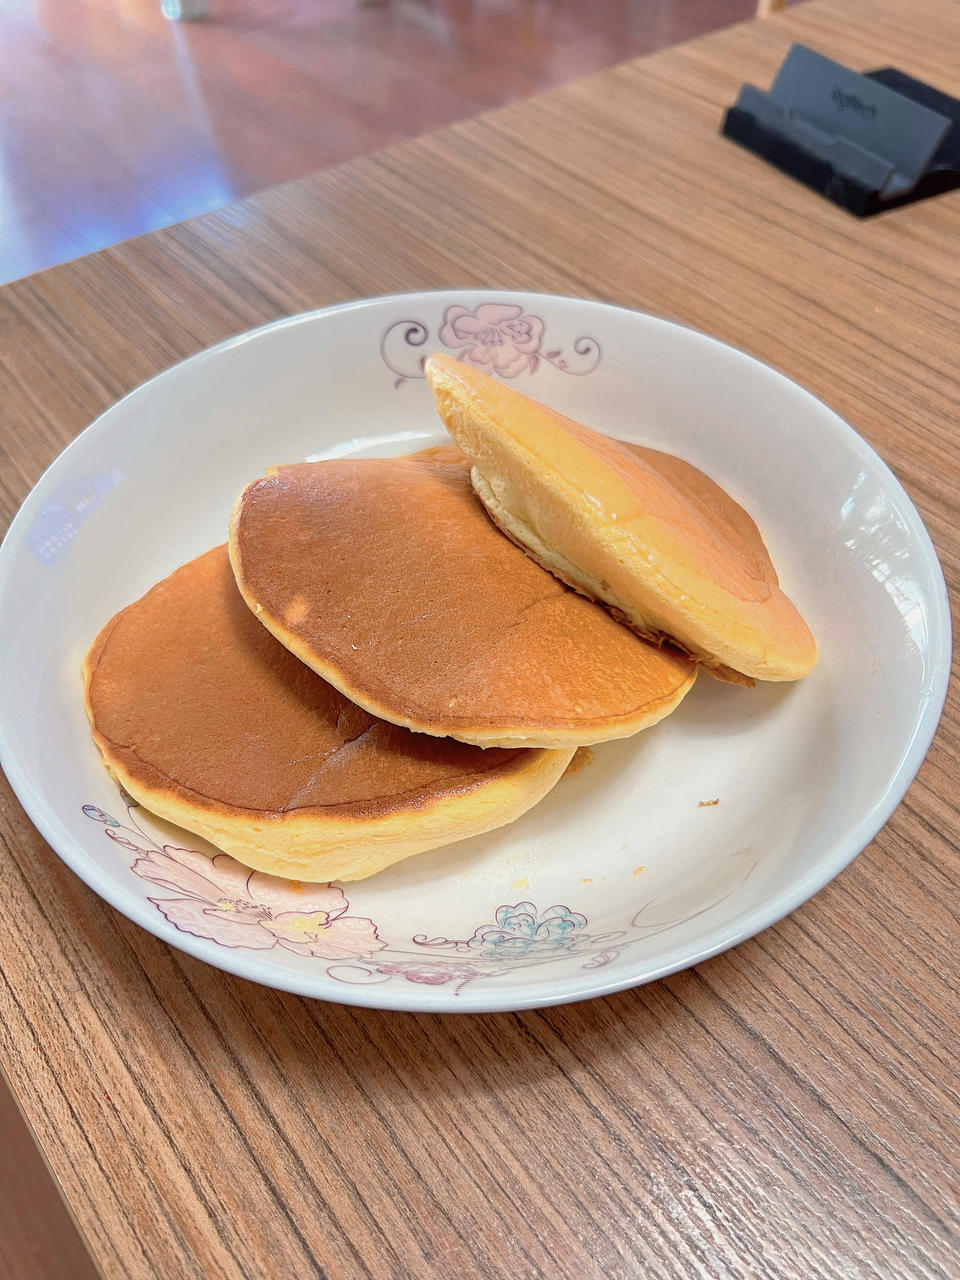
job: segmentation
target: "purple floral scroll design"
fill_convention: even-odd
[[[721,877],[725,891],[704,905],[695,894],[691,910],[685,910],[682,898],[650,898],[634,912],[626,928],[600,933],[589,932],[587,916],[559,903],[542,910],[529,901],[501,905],[466,939],[416,934],[410,939],[413,949],[392,946],[382,939],[372,919],[349,914],[349,903],[342,890],[330,884],[301,883],[252,871],[222,852],[214,855],[159,842],[146,832],[133,814],[139,803],[121,788],[128,818],[122,822],[92,803],[82,807],[84,815],[101,826],[113,843],[135,854],[131,871],[165,893],[148,899],[177,930],[235,949],[286,951],[327,962],[326,975],[344,985],[369,985],[396,981],[447,987],[455,996],[477,980],[500,977],[533,967],[575,961],[585,970],[599,969],[615,962],[626,948],[673,929],[711,911],[732,896],[754,871],[759,861],[749,846],[729,854]]]
[[[385,365],[395,375],[394,389],[399,389],[406,381],[425,377],[424,368],[427,356],[416,352],[425,345],[430,335],[430,329],[420,321],[407,319],[398,321],[387,328],[380,340],[380,354]]]
[[[570,375],[583,376],[593,372],[601,363],[602,351],[598,340],[584,334],[572,342],[572,354],[566,354],[561,345],[547,350],[546,325],[541,317],[525,312],[521,304],[504,301],[482,303],[472,309],[455,303],[446,308],[437,330],[438,340],[455,353],[458,359],[489,375],[510,380],[523,373],[535,373],[543,361]],[[384,363],[394,376],[394,388],[399,389],[407,380],[423,378],[426,356],[422,350],[430,339],[431,328],[420,320],[406,319],[395,322],[386,329],[380,341],[380,353]]]
[[[327,975],[347,985],[370,985],[398,981],[437,986],[447,984],[455,996],[475,981],[506,976],[531,967],[578,960],[583,970],[601,969],[617,960],[625,949],[676,928],[714,910],[735,893],[754,871],[759,861],[750,846],[732,852],[723,863],[721,875],[724,891],[703,905],[696,890],[689,911],[681,898],[649,898],[633,913],[626,928],[600,933],[589,933],[587,916],[559,904],[541,911],[530,901],[497,906],[493,920],[478,926],[469,938],[430,937],[421,933],[410,939],[420,952],[393,948],[364,962],[330,966]],[[423,950],[445,952],[424,957]]]
[[[210,856],[195,850],[159,843],[145,832],[132,813],[138,803],[122,790],[128,816],[124,823],[94,805],[83,805],[83,814],[103,826],[108,839],[137,856],[130,866],[135,874],[166,892],[163,896],[148,899],[177,930],[228,947],[263,951],[276,949],[335,962],[368,957],[386,947],[371,919],[348,914],[349,902],[341,890],[329,884],[300,883],[249,870],[224,853]]]
[[[608,945],[595,951],[583,965],[584,970],[604,967],[618,959],[624,949],[674,929],[714,910],[733,895],[752,875],[759,862],[751,845],[727,854],[727,863],[732,864],[726,877],[727,889],[720,896],[689,911],[684,910],[682,902],[672,900],[648,899],[632,916],[629,927],[618,934],[607,934],[604,940]]]
[[[530,901],[497,906],[493,920],[478,926],[469,938],[428,937],[424,934],[414,935],[411,941],[421,952],[397,949],[362,964],[330,966],[326,973],[335,980],[354,985],[370,985],[395,979],[418,984],[451,985],[452,994],[459,995],[467,985],[479,979],[499,977],[524,969],[591,953],[623,935],[621,931],[596,935],[587,932],[587,917],[560,904],[541,910]],[[444,956],[422,954],[428,950],[445,952]]]
[[[364,962],[330,965],[326,971],[328,977],[343,984],[368,986],[389,982],[396,979],[412,983],[432,986],[452,984],[450,989],[454,995],[459,995],[466,986],[476,980],[509,972],[509,968],[484,969],[464,963],[442,960],[423,961],[410,952],[392,951],[387,955]]]

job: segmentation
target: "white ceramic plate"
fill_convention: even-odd
[[[53,464],[27,499],[0,551],[0,753],[6,773],[32,820],[67,864],[112,905],[169,943],[242,977],[312,996],[397,1009],[494,1011],[586,998],[644,982],[708,957],[758,932],[810,897],[851,861],[894,810],[926,752],[941,711],[949,672],[949,617],[941,568],[918,514],[898,482],[869,446],[824,405],[779,374],[717,341],[657,319],[595,303],[553,296],[446,292],[373,299],[281,321],[199,354],[145,384],[102,415]],[[421,372],[421,358],[435,348],[450,351],[597,428],[677,453],[702,467],[743,503],[759,523],[785,584],[813,627],[823,655],[813,675],[802,683],[745,690],[702,678],[674,716],[636,738],[595,749],[593,760],[511,828],[412,859],[372,879],[343,887],[301,886],[248,874],[229,858],[128,803],[101,767],[82,709],[79,667],[89,643],[106,619],[183,562],[224,539],[234,495],[269,464],[308,458],[405,452],[444,438]]]

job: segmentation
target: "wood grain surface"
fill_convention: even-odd
[[[955,685],[937,741],[904,803],[868,850],[837,881],[775,928],[698,968],[611,998],[536,1013],[446,1018],[348,1010],[252,986],[172,950],[101,903],[53,856],[7,791],[0,810],[0,1060],[106,1276],[170,1278],[535,1277],[952,1278],[960,1274],[958,1069],[958,703]],[[770,362],[820,395],[880,449],[920,506],[954,589],[960,579],[958,463],[960,192],[861,223],[716,136],[720,115],[744,79],[765,86],[794,38],[858,68],[890,63],[960,93],[960,7],[948,0],[816,0],[785,15],[729,30],[12,285],[3,290],[1,504],[8,518],[55,452],[110,402],[156,371],[218,339],[283,314],[362,295],[452,285],[547,289],[607,299],[689,322]]]

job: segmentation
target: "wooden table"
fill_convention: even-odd
[[[783,923],[722,957],[656,984],[591,1003],[512,1016],[438,1017],[356,1011],[257,988],[171,950],[102,904],[48,850],[8,791],[0,812],[0,1060],[100,1267],[112,1277],[594,1277],[956,1277],[960,1272],[958,1181],[958,700],[955,687],[937,740],[907,799],[875,842],[835,883]],[[960,6],[946,0],[815,0],[773,20],[743,25],[11,285],[2,292],[4,421],[0,500],[7,518],[60,447],[110,402],[160,369],[221,338],[278,316],[362,295],[454,285],[541,289],[595,296],[676,318],[760,356],[821,395],[882,451],[921,508],[954,588],[960,576],[957,434],[960,403],[960,192],[862,224],[716,136],[721,111],[745,79],[765,86],[794,38],[860,68],[892,62],[954,93],[960,92]]]

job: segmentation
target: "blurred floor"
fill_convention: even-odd
[[[210,17],[197,23],[170,23],[161,15],[160,0],[0,0],[0,282],[222,205],[261,189],[738,20],[753,16],[756,0],[379,0],[210,0]]]

